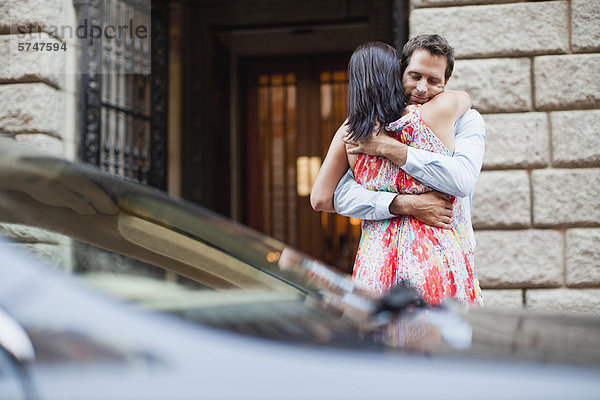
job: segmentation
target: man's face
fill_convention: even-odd
[[[413,52],[408,65],[403,74],[402,82],[406,97],[409,104],[421,104],[425,103],[435,96],[443,91],[446,85],[445,76],[445,72],[447,61],[446,57],[442,55],[433,55],[424,49],[418,49]]]

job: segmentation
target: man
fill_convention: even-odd
[[[426,224],[439,227],[449,227],[452,214],[452,204],[448,200],[446,194],[464,199],[465,210],[469,224],[471,241],[474,247],[475,242],[470,221],[471,196],[482,165],[484,151],[485,125],[481,116],[477,111],[470,109],[455,124],[455,150],[453,156],[446,156],[410,147],[384,134],[374,135],[370,140],[359,143],[350,143],[348,153],[366,153],[372,155],[382,155],[398,165],[411,176],[438,191],[419,195],[412,195],[370,191],[357,183],[350,170],[343,176],[335,189],[333,201],[327,191],[310,196],[314,210],[333,212],[333,205],[338,213],[360,219],[385,219],[400,215],[410,215]],[[424,104],[436,95],[444,91],[453,70],[454,61],[453,50],[446,40],[437,35],[420,35],[407,42],[403,49],[401,60],[404,69],[402,83],[408,103]]]

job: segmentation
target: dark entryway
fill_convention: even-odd
[[[239,68],[247,73],[243,108],[246,114],[243,130],[246,134],[243,139],[246,152],[245,161],[244,219],[248,225],[344,269],[348,266],[355,251],[359,235],[358,225],[352,224],[346,218],[314,212],[309,203],[310,189],[327,150],[333,134],[347,116],[347,77],[346,66],[350,55],[330,56],[319,56],[274,59],[244,60]]]
[[[195,1],[182,2],[182,134],[181,139],[182,197],[207,207],[284,241],[345,270],[350,271],[360,227],[347,219],[315,212],[310,208],[308,196],[314,176],[325,154],[333,134],[346,117],[346,65],[352,51],[359,43],[369,40],[379,40],[398,45],[404,40],[404,30],[392,28],[405,26],[402,16],[405,2],[398,0],[347,0],[313,1],[279,0]]]

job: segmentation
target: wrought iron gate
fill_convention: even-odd
[[[80,159],[111,173],[165,190],[166,186],[167,54],[167,36],[168,6],[166,0],[73,0],[78,12],[80,25],[90,29],[81,43],[81,122]]]

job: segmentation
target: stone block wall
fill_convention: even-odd
[[[78,99],[77,90],[78,57],[79,51],[76,37],[65,36],[61,37],[61,30],[50,28],[66,26],[74,28],[78,25],[72,0],[2,0],[0,4],[0,56],[3,61],[0,66],[0,134],[15,136],[17,140],[55,155],[70,159],[75,159],[77,146],[76,128]],[[40,43],[66,45],[67,50],[50,51],[18,50],[19,43],[29,44]],[[19,28],[34,27],[33,37],[19,34]]]
[[[75,37],[61,36],[61,31],[50,28],[64,26],[77,27],[77,21],[72,0],[0,0],[0,93],[0,135],[15,137],[17,141],[53,155],[72,160],[76,159],[78,144],[76,126],[79,98],[77,93],[79,48]],[[42,230],[24,228],[17,225],[3,224],[0,228],[0,234],[24,246],[37,257],[44,259],[52,265],[70,268],[72,256],[72,242],[63,236],[49,233]],[[46,50],[26,51],[18,49],[19,43],[37,43],[66,44],[67,50],[50,51]],[[33,38],[19,34],[18,27],[35,27]]]
[[[600,314],[600,0],[517,1],[503,0],[411,0],[410,36],[427,33],[437,33],[447,38],[456,51],[455,71],[447,87],[469,91],[475,108],[483,114],[487,128],[486,151],[483,168],[474,194],[472,214],[477,239],[476,260],[487,306]]]

